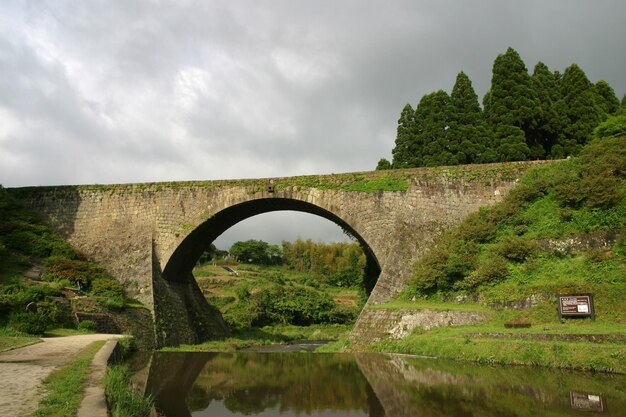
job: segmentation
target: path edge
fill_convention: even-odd
[[[107,366],[110,358],[117,345],[117,340],[108,340],[96,354],[92,360],[91,365],[91,371],[77,415],[77,417],[108,417],[109,415],[104,386],[103,387],[102,380],[106,372]]]

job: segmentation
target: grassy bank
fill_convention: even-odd
[[[40,338],[14,331],[13,329],[0,328],[0,352],[13,349],[20,347],[26,346],[32,344],[37,343],[41,340]]]
[[[313,325],[305,327],[299,326],[266,326],[262,328],[253,328],[234,332],[232,336],[223,340],[217,340],[191,345],[182,345],[175,347],[167,347],[160,349],[163,351],[197,351],[230,352],[250,348],[256,346],[260,346],[276,344],[284,344],[304,340],[315,340],[334,341],[346,338],[351,330],[352,325],[332,324],[327,325]]]
[[[130,380],[130,373],[127,366],[123,365],[113,365],[108,368],[103,382],[105,386],[105,390],[110,410],[112,417],[146,417],[150,415],[153,401],[151,397],[145,397],[134,392]]]
[[[61,369],[53,371],[44,381],[44,385],[49,392],[47,396],[41,401],[38,409],[34,412],[32,416],[37,417],[61,417],[74,416],[77,412],[83,397],[84,385],[90,373],[90,364],[94,356],[103,345],[105,341],[101,341],[93,343],[78,353],[72,361]]]

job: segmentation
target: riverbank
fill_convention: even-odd
[[[612,318],[560,320],[550,300],[546,299],[530,309],[522,311],[489,308],[481,304],[434,302],[396,302],[368,309],[363,312],[361,318],[374,317],[375,321],[366,324],[367,334],[356,334],[362,329],[356,329],[350,337],[346,336],[319,349],[323,352],[357,351],[397,353],[490,364],[536,366],[599,372],[626,374],[626,324]],[[438,315],[444,318],[438,322]],[[604,308],[600,302],[600,312]]]

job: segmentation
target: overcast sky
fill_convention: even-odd
[[[450,91],[459,70],[467,72],[481,98],[490,85],[492,61],[510,45],[520,53],[530,71],[538,60],[561,72],[571,63],[578,63],[593,82],[603,78],[613,86],[620,100],[626,91],[626,55],[624,51],[626,7],[625,0],[449,1],[286,0],[164,1],[105,0],[95,1],[4,1],[0,2],[0,184],[7,186],[135,182],[267,177],[372,170],[381,156],[390,159],[400,110],[408,102],[415,106],[421,96],[440,88]]]

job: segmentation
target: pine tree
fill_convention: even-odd
[[[551,151],[552,157],[562,157],[578,153],[582,147],[591,137],[594,128],[605,118],[606,114],[598,103],[600,99],[593,84],[589,81],[582,69],[577,64],[572,64],[565,71],[560,86],[561,98],[557,104],[557,112],[562,116],[563,131],[556,144]]]
[[[614,114],[618,110],[620,106],[620,102],[615,93],[612,87],[604,80],[599,80],[595,85],[595,89],[600,98],[600,105],[606,114]]]
[[[461,164],[484,162],[492,162],[483,160],[486,156],[485,151],[486,140],[490,137],[487,133],[487,129],[482,117],[482,112],[478,102],[478,98],[473,88],[471,81],[464,72],[460,72],[457,76],[456,81],[450,96],[450,106],[449,115],[450,119],[449,128],[447,132],[448,140],[453,154],[457,162]]]
[[[529,145],[531,159],[540,159],[545,158],[557,140],[561,127],[560,119],[557,109],[556,104],[560,98],[559,93],[557,77],[561,75],[557,73],[553,74],[544,63],[538,62],[535,67],[531,78],[533,87],[540,103],[540,109],[538,122],[534,130],[533,129],[527,142]]]
[[[449,125],[449,104],[450,98],[448,94],[442,90],[437,91],[423,96],[419,103],[415,113],[415,122],[418,144],[422,145],[421,162],[418,166],[435,166],[453,164],[459,164],[448,141],[447,132]]]
[[[493,128],[500,125],[508,125],[515,126],[523,130],[526,135],[535,127],[540,114],[540,104],[525,65],[518,53],[513,48],[508,48],[505,54],[498,55],[493,64],[491,89],[486,97],[485,109],[486,119]]]
[[[405,168],[419,166],[420,156],[415,154],[419,151],[416,141],[415,132],[415,111],[410,104],[407,103],[402,111],[398,121],[397,134],[394,148],[392,151],[393,158],[392,165],[393,168]]]
[[[485,110],[485,117],[494,134],[497,145],[497,151],[498,159],[504,161],[527,159],[530,155],[530,150],[527,143],[532,141],[533,135],[541,116],[541,110],[540,103],[523,60],[514,49],[508,48],[506,53],[498,55],[493,64],[491,89],[484,98]]]

